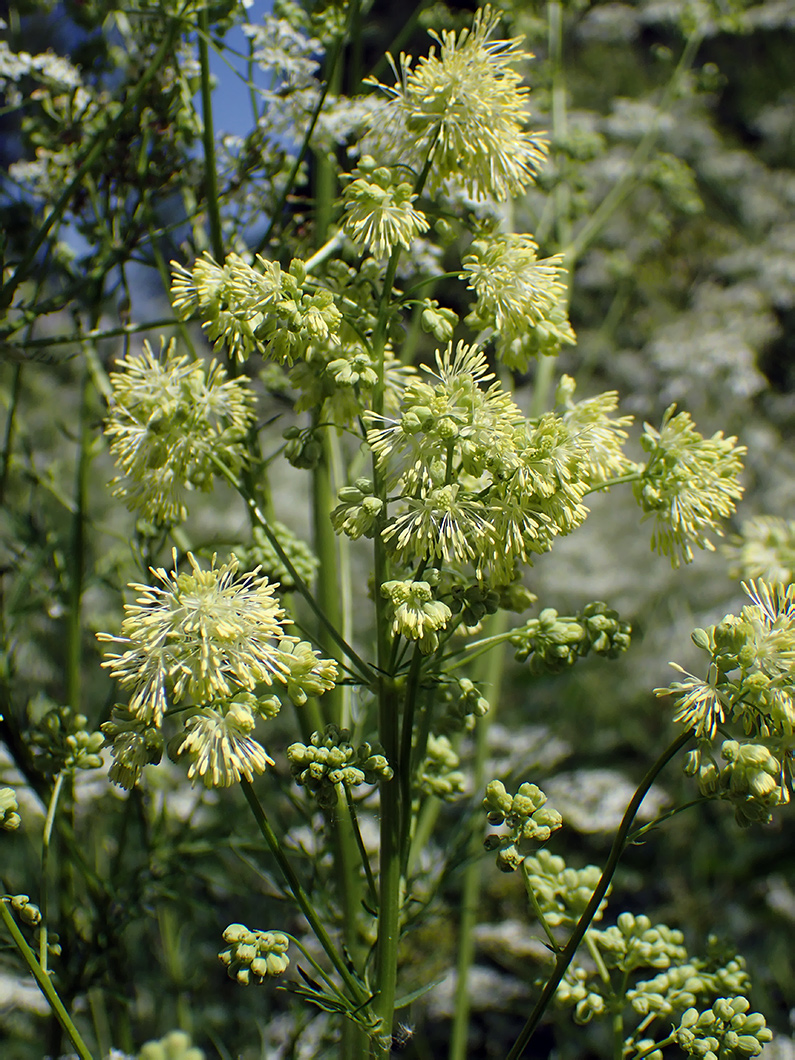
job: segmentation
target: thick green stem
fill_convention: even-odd
[[[505,1060],[519,1060],[536,1029],[566,971],[574,957],[607,891],[628,841],[631,826],[646,795],[659,774],[668,763],[694,736],[693,730],[689,730],[681,735],[664,751],[647,772],[631,799],[615,837],[605,868],[587,906],[566,945],[557,958],[554,969],[522,1031],[507,1056]]]
[[[54,987],[50,977],[37,960],[35,954],[26,941],[15,921],[8,907],[8,901],[0,898],[0,916],[9,932],[19,952],[33,975],[52,1010],[75,1049],[81,1060],[94,1060],[93,1056],[80,1035]]]

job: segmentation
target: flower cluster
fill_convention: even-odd
[[[394,87],[379,85],[389,96],[384,115],[375,115],[381,128],[371,130],[372,153],[381,158],[407,159],[419,171],[430,156],[429,187],[436,188],[449,179],[461,185],[475,199],[490,197],[502,201],[516,194],[533,181],[545,157],[544,139],[523,129],[529,90],[521,85],[522,75],[512,66],[529,58],[519,39],[493,40],[500,16],[487,5],[476,13],[471,30],[463,30],[457,38],[455,32],[431,33],[440,46],[412,66],[412,57],[401,54],[398,68],[392,63],[397,82]]]
[[[570,966],[556,992],[556,1003],[572,1008],[574,1020],[582,1025],[597,1017],[624,1009],[622,1020],[625,1030],[633,1017],[639,1022],[623,1043],[623,1055],[662,1058],[664,1048],[678,1041],[676,1030],[666,1038],[664,1033],[682,1017],[680,1027],[691,1026],[697,1021],[687,1012],[698,1014],[697,1005],[721,996],[731,998],[730,1005],[735,1013],[747,1013],[748,1003],[742,995],[751,987],[742,958],[721,951],[715,939],[709,939],[707,958],[690,958],[684,945],[682,933],[663,924],[653,925],[648,917],[624,912],[618,918],[616,924],[603,930],[589,929],[586,935],[587,948],[594,961]],[[736,1055],[730,1048],[720,1052],[721,1058]],[[741,1048],[738,1055],[756,1055],[753,1051],[745,1053]],[[707,1055],[695,1048],[695,1056]]]
[[[114,394],[104,432],[111,438],[110,448],[123,475],[113,482],[115,495],[122,497],[129,507],[155,523],[174,523],[186,518],[185,492],[198,489],[208,491],[213,487],[214,458],[221,458],[232,471],[239,469],[245,460],[243,440],[254,419],[252,392],[242,380],[228,380],[224,369],[214,360],[209,366],[177,354],[174,339],[166,347],[161,339],[160,355],[155,355],[147,341],[142,355],[131,355],[117,361],[117,370],[109,375]]]
[[[561,344],[575,344],[576,337],[566,317],[565,305],[567,292],[562,254],[539,261],[537,257],[538,246],[530,235],[500,233],[474,240],[462,262],[463,274],[478,298],[465,322],[475,330],[491,328],[497,333],[497,353],[508,368],[525,371],[531,355],[537,351],[551,355],[558,352]],[[535,330],[541,337],[533,344],[526,341]]]
[[[731,515],[743,491],[738,479],[746,448],[737,444],[736,437],[726,438],[718,431],[709,439],[697,432],[689,414],[682,412],[675,415],[675,406],[669,406],[659,431],[646,424],[641,443],[650,456],[639,480],[633,487],[638,501],[643,510],[656,519],[651,547],[670,557],[673,567],[693,559],[692,547],[715,550],[708,533],[722,536],[720,521]]]
[[[601,869],[592,865],[579,869],[569,868],[563,858],[541,848],[536,854],[526,856],[522,862],[527,885],[533,892],[539,909],[549,927],[563,926],[570,927],[574,926],[586,908],[601,877]],[[593,919],[600,920],[607,903],[604,897]]]
[[[230,944],[229,948],[219,953],[219,958],[226,967],[229,976],[243,985],[249,985],[252,973],[261,984],[268,977],[277,977],[283,974],[289,965],[287,953],[289,946],[289,938],[281,932],[252,930],[241,924],[230,924],[223,933],[224,941]]]
[[[89,730],[87,716],[73,711],[69,706],[58,706],[47,710],[26,734],[26,742],[34,753],[38,770],[52,774],[67,770],[94,769],[102,766],[102,760],[99,753],[103,745],[103,737],[101,732]]]
[[[530,660],[529,667],[533,674],[558,673],[592,651],[608,658],[615,658],[629,647],[631,626],[619,618],[618,613],[601,601],[589,603],[576,617],[561,617],[554,608],[544,608],[537,619],[532,619],[512,632],[510,639],[517,649],[515,655],[518,661]]]
[[[435,697],[436,709],[444,711],[434,723],[434,730],[439,735],[449,735],[473,728],[477,718],[484,716],[489,710],[490,706],[488,701],[473,682],[467,678],[454,678],[450,683],[440,686]]]
[[[483,803],[490,826],[506,825],[507,832],[503,834],[494,833],[487,836],[484,842],[487,850],[497,850],[497,867],[504,872],[515,871],[525,860],[528,854],[521,849],[529,842],[542,843],[548,840],[552,832],[561,827],[562,818],[559,812],[546,805],[547,797],[535,784],[523,783],[514,797],[507,792],[502,782],[494,780],[487,785]]]
[[[278,584],[282,594],[296,590],[296,583],[292,572],[286,565],[261,527],[255,526],[252,530],[252,540],[250,545],[237,549],[236,554],[242,565],[258,567],[271,583]],[[304,583],[311,586],[317,572],[319,561],[307,544],[302,540],[287,526],[276,520],[272,520],[269,524],[272,531],[289,561],[292,568]]]
[[[692,641],[709,656],[705,680],[674,666],[686,678],[656,691],[656,695],[675,695],[675,720],[693,731],[702,742],[686,763],[688,772],[697,775],[702,792],[731,800],[740,823],[769,819],[771,807],[789,801],[791,785],[789,769],[792,736],[795,731],[795,586],[770,585],[761,579],[743,586],[751,601],[738,615],[727,615],[718,625],[693,631]],[[720,751],[726,765],[720,768],[711,754],[711,743],[719,729],[733,722],[739,725],[748,741],[725,740]]]
[[[286,273],[278,263],[258,257],[258,271],[233,252],[228,254],[223,265],[218,265],[208,253],[194,263],[191,272],[173,261],[172,303],[180,318],[187,319],[198,313],[204,317],[203,325],[217,352],[226,347],[230,356],[240,361],[246,360],[254,351],[267,354],[281,363],[291,363],[313,343],[334,347],[339,343],[338,334],[342,318],[330,290],[311,285],[304,262],[293,259]]]
[[[680,1023],[673,1035],[675,1042],[686,1054],[708,1060],[737,1056],[742,1057],[756,1056],[762,1053],[764,1045],[773,1039],[772,1031],[766,1026],[765,1017],[759,1013],[749,1013],[750,1004],[744,997],[718,998],[708,1010],[700,1012],[695,1008],[688,1009],[683,1015]]]
[[[257,569],[239,576],[236,556],[218,567],[214,555],[210,569],[202,569],[193,555],[188,553],[190,571],[178,572],[175,552],[173,570],[151,569],[159,585],[132,585],[140,594],[135,603],[126,605],[120,636],[99,633],[99,639],[120,645],[121,651],[109,654],[103,664],[132,694],[128,709],[115,715],[105,728],[106,741],[112,744],[115,763],[113,779],[128,785],[136,781],[144,765],[159,759],[162,745],[158,735],[167,707],[188,701],[200,708],[186,720],[184,733],[172,743],[174,755],[190,758],[190,775],[211,786],[225,786],[262,771],[270,759],[251,734],[258,717],[271,718],[279,708],[278,697],[252,695],[258,686],[282,683],[293,702],[300,704],[332,687],[337,673],[335,662],[320,658],[309,645],[284,633],[285,615],[274,595],[274,587]]]
[[[398,486],[399,511],[387,520],[383,539],[401,559],[473,564],[479,576],[490,576],[497,586],[513,582],[517,565],[550,548],[556,535],[567,533],[582,523],[588,513],[581,500],[587,489],[587,450],[561,416],[551,413],[536,421],[527,421],[505,390],[495,381],[481,349],[460,342],[454,352],[452,344],[436,355],[436,370],[426,369],[430,381],[418,377],[405,386],[398,419],[370,416],[367,439],[380,467],[386,468],[388,481]]]
[[[329,724],[322,733],[316,732],[312,734],[309,745],[294,742],[286,751],[292,774],[297,784],[308,788],[317,798],[321,805],[330,807],[336,804],[338,783],[350,788],[365,783],[373,785],[392,778],[393,772],[379,746],[371,743],[364,743],[355,747],[350,743],[351,731]]]
[[[359,162],[343,195],[345,211],[344,229],[360,251],[367,252],[378,258],[388,257],[397,245],[409,248],[413,239],[429,227],[424,214],[414,208],[415,195],[411,183],[400,179],[398,171],[392,168],[378,165],[372,157],[364,156]]]

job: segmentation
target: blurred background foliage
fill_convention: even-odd
[[[514,230],[535,232],[542,254],[571,251],[571,319],[579,338],[554,368],[576,377],[579,397],[617,388],[624,411],[655,423],[672,401],[691,413],[704,434],[721,429],[747,444],[746,496],[734,527],[735,551],[720,550],[677,572],[651,553],[630,496],[596,496],[586,529],[560,542],[526,579],[542,605],[573,614],[590,600],[605,599],[633,624],[633,647],[619,660],[586,662],[556,677],[532,678],[518,666],[507,671],[492,736],[492,775],[541,785],[567,820],[553,844],[574,865],[601,864],[633,786],[673,732],[668,705],[650,693],[670,680],[666,661],[693,662],[690,629],[716,621],[739,601],[738,575],[762,573],[740,562],[739,537],[755,515],[790,516],[794,499],[795,355],[795,8],[791,0],[643,0],[637,3],[500,3],[509,35],[526,36],[537,58],[526,73],[533,88],[534,126],[550,130],[550,160],[536,188],[500,220]],[[58,89],[57,70],[8,75],[4,53],[0,225],[11,307],[0,329],[0,394],[6,413],[0,469],[0,694],[1,780],[18,788],[25,828],[3,842],[2,887],[38,898],[39,839],[53,772],[28,735],[46,715],[68,729],[67,704],[98,728],[114,701],[92,633],[119,626],[119,588],[164,554],[164,542],[111,501],[112,468],[101,433],[105,374],[116,356],[162,329],[132,327],[169,319],[167,261],[189,262],[209,246],[195,34],[172,40],[152,70],[177,4],[84,0],[53,4],[21,1],[5,14],[9,51],[61,55],[81,71],[83,92]],[[52,958],[64,998],[95,1031],[100,1049],[127,1049],[182,1025],[212,1057],[323,1056],[324,1018],[293,1007],[284,992],[244,990],[226,978],[216,958],[224,925],[235,920],[302,931],[282,902],[280,885],[239,819],[238,794],[190,791],[180,773],[161,769],[129,796],[109,788],[101,770],[79,775],[65,799],[49,881],[50,913],[62,950]],[[626,854],[614,903],[683,929],[695,953],[716,933],[746,955],[754,984],[753,1004],[783,1038],[774,1046],[786,1057],[795,1001],[795,896],[789,819],[741,833],[728,808],[712,804],[685,812]],[[318,245],[331,218],[316,214],[312,199],[347,158],[356,120],[341,105],[310,143],[286,202],[282,196],[318,91],[300,100],[282,71],[264,69],[249,136],[226,135],[223,107],[215,107],[219,190],[225,246],[243,252],[259,245],[274,214],[286,217],[277,249],[284,263]],[[471,1057],[501,1057],[524,1019],[536,969],[530,924],[519,882],[488,867],[477,940]],[[446,849],[427,848],[427,867],[444,864],[426,921],[407,935],[405,962],[421,982],[446,977],[406,1018],[415,1028],[403,1056],[438,1056],[447,1041],[455,922],[469,817],[459,803],[443,807]],[[422,4],[412,13],[378,0],[362,8],[330,90],[354,97],[371,69],[385,81],[384,50],[426,51],[426,28],[460,28],[472,17],[466,5]],[[9,949],[0,949],[0,1029],[15,1060],[59,1054],[63,1043]],[[271,776],[261,781],[320,906],[326,903],[330,863],[305,802],[284,797]],[[220,491],[197,500],[178,544],[202,553],[247,543],[246,514]],[[603,1056],[598,1028],[575,1028],[566,1015],[535,1044],[533,1055]],[[343,16],[334,5],[284,3],[278,11],[318,39],[318,65]],[[290,389],[264,371],[262,421],[278,420],[270,453],[292,415]],[[273,468],[276,513],[305,537],[295,479]],[[246,12],[224,1],[210,9],[213,48]],[[690,800],[693,786],[672,767],[656,805]],[[432,296],[465,314],[462,284],[439,278]],[[289,724],[278,720],[269,747],[283,775]],[[445,249],[429,246],[414,272],[443,271]],[[38,226],[68,189],[57,223],[36,247]],[[793,533],[785,524],[777,554],[788,577]],[[536,370],[516,379],[518,401],[528,407]],[[407,319],[407,333],[422,358],[434,348]],[[183,327],[183,341],[203,350],[201,334]],[[81,160],[99,140],[103,149],[81,172]]]

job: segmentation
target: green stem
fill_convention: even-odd
[[[93,1060],[93,1056],[83,1040],[62,1002],[53,985],[50,977],[37,960],[35,954],[26,941],[15,921],[8,907],[8,901],[0,898],[0,915],[14,942],[56,1017],[75,1048],[80,1060]]]
[[[39,942],[39,959],[43,971],[47,974],[48,966],[48,932],[47,928],[48,918],[48,872],[52,833],[59,798],[63,783],[64,774],[62,770],[56,776],[49,801],[42,841],[40,908],[42,915]]]
[[[694,732],[689,730],[678,737],[659,757],[647,772],[631,799],[615,837],[606,864],[596,888],[566,945],[557,958],[554,969],[522,1031],[507,1056],[505,1060],[519,1060],[536,1029],[566,971],[574,957],[606,893],[627,844],[631,826],[646,795],[659,774],[667,764],[694,736]]]
[[[205,169],[204,175],[207,212],[210,228],[211,244],[215,260],[221,264],[224,260],[224,249],[218,197],[216,160],[208,43],[209,33],[209,18],[208,7],[203,7],[198,14],[198,39],[201,76],[201,88],[203,131],[202,137],[203,142]]]
[[[367,881],[372,907],[377,910],[378,900],[378,893],[376,884],[370,864],[370,860],[365,847],[359,826],[357,814],[351,791],[348,787],[344,786],[345,796],[357,846]]]
[[[280,869],[289,888],[308,923],[323,949],[348,990],[351,998],[356,1005],[367,1004],[368,998],[361,982],[353,975],[344,959],[340,955],[324,926],[317,916],[313,903],[303,888],[268,821],[251,784],[247,780],[241,779],[241,786],[261,833]]]
[[[16,363],[14,370],[10,399],[5,428],[2,457],[0,461],[0,508],[4,502],[10,467],[10,461],[13,444],[16,421],[16,414],[21,390],[22,372],[22,363]]]

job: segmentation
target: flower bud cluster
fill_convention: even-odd
[[[470,731],[474,726],[476,718],[484,716],[489,711],[489,702],[484,698],[475,684],[467,678],[461,678],[441,687],[436,700],[439,708],[444,707],[444,713],[434,725],[436,733],[440,735],[449,735],[465,730]]]
[[[282,593],[293,592],[297,588],[292,574],[287,568],[261,527],[255,526],[252,531],[252,543],[237,549],[236,553],[242,565],[248,569],[259,568],[271,583],[278,584]],[[269,521],[269,525],[295,571],[307,585],[312,585],[319,565],[319,561],[307,544],[302,540],[288,527],[277,521]]]
[[[738,824],[748,826],[753,823],[768,823],[771,818],[771,809],[790,802],[790,793],[784,781],[784,774],[781,763],[763,742],[724,740],[721,746],[721,755],[726,764],[721,768],[714,758],[709,741],[702,741],[701,746],[687,755],[684,772],[697,776],[700,793],[707,797],[718,797],[733,803]]]
[[[445,628],[452,615],[451,609],[442,601],[435,599],[431,586],[428,581],[394,580],[383,583],[380,593],[390,601],[392,616],[392,633],[417,642],[422,654],[429,654],[436,650],[439,643],[438,630]]]
[[[29,926],[36,927],[41,923],[42,917],[41,912],[38,906],[30,902],[29,896],[22,894],[11,896],[4,896],[0,898],[1,901],[7,901],[23,922]]]
[[[374,535],[378,517],[384,506],[382,500],[375,496],[373,483],[368,478],[358,478],[354,485],[343,487],[338,494],[341,503],[331,512],[331,520],[337,533],[343,532],[354,540],[362,536],[370,538]]]
[[[421,768],[418,782],[421,792],[449,802],[454,801],[465,792],[466,780],[464,773],[459,770],[460,760],[446,736],[430,734],[426,749],[426,758]]]
[[[573,926],[585,910],[601,877],[601,869],[592,865],[579,869],[568,867],[562,857],[541,848],[535,855],[527,856],[524,860],[524,870],[527,884],[532,890],[548,925],[554,927],[561,925]],[[600,919],[607,904],[606,897],[611,892],[609,888],[594,917],[595,921]]]
[[[571,966],[556,990],[555,999],[557,1004],[574,1008],[573,1017],[576,1023],[583,1025],[589,1023],[592,1019],[602,1017],[607,1011],[605,997],[600,991],[601,982],[591,971],[579,966]]]
[[[283,974],[289,965],[289,958],[287,954],[289,938],[281,932],[252,930],[238,923],[227,926],[223,934],[224,941],[230,944],[229,948],[218,954],[219,958],[226,967],[229,976],[243,985],[249,985],[252,973],[261,984],[267,977],[277,977]]]
[[[105,743],[102,733],[88,731],[86,715],[74,712],[67,706],[53,708],[46,712],[34,729],[29,731],[26,738],[36,755],[41,770],[51,773],[76,769],[94,769],[102,766],[102,759],[99,753]]]
[[[138,1055],[137,1060],[205,1060],[205,1054],[203,1050],[192,1045],[190,1036],[183,1031],[175,1030],[166,1034],[163,1038],[145,1043]]]
[[[21,825],[21,818],[17,811],[18,805],[14,791],[9,787],[2,787],[0,790],[0,829],[7,831],[14,831]]]
[[[619,969],[627,973],[641,967],[664,969],[687,959],[687,952],[683,944],[683,933],[664,924],[653,925],[646,915],[635,916],[627,911],[618,916],[616,925],[601,930],[595,929],[590,932],[590,937],[601,952],[606,967]]]
[[[696,1005],[699,999],[706,999],[722,994],[736,996],[746,993],[750,988],[750,980],[746,972],[744,958],[734,955],[725,957],[689,958],[672,966],[652,977],[635,983],[626,996],[633,1010],[643,1017],[652,1016],[668,1017],[672,1014]],[[709,942],[714,948],[714,938]]]
[[[487,836],[484,842],[487,850],[497,850],[497,867],[504,872],[515,871],[527,857],[527,852],[522,850],[529,842],[542,843],[547,841],[553,831],[561,827],[563,819],[557,811],[546,805],[547,797],[535,784],[523,783],[515,796],[510,795],[501,781],[493,780],[487,786],[483,803],[490,826],[505,825],[507,831],[502,834],[493,833]]]
[[[629,647],[631,627],[628,623],[621,621],[617,613],[601,601],[589,603],[576,617],[561,617],[554,608],[545,608],[539,615],[514,631],[510,639],[517,648],[515,656],[519,662],[530,658],[529,668],[533,674],[556,673],[572,665],[591,651],[609,658],[615,658]]]
[[[199,312],[204,319],[203,325],[217,353],[225,347],[232,358],[243,362],[254,352],[266,353],[280,363],[291,363],[313,343],[335,346],[338,342],[342,317],[329,290],[310,287],[304,262],[293,259],[286,273],[277,262],[257,257],[258,269],[252,267],[235,253],[228,254],[222,267],[206,253],[194,263],[191,272],[173,261],[172,303],[180,319],[187,319]]]
[[[687,1009],[673,1035],[674,1039],[683,1051],[702,1060],[726,1060],[731,1057],[752,1057],[762,1053],[764,1045],[772,1040],[773,1036],[762,1014],[749,1012],[750,1004],[745,997],[718,998],[708,1010],[700,1012],[696,1007]]]
[[[377,744],[365,743],[355,748],[350,742],[351,731],[330,724],[321,732],[312,733],[309,745],[294,743],[287,748],[287,756],[292,774],[297,784],[308,788],[317,798],[321,806],[329,807],[335,805],[337,798],[336,785],[341,784],[349,788],[365,783],[373,785],[392,778],[393,771]]]

